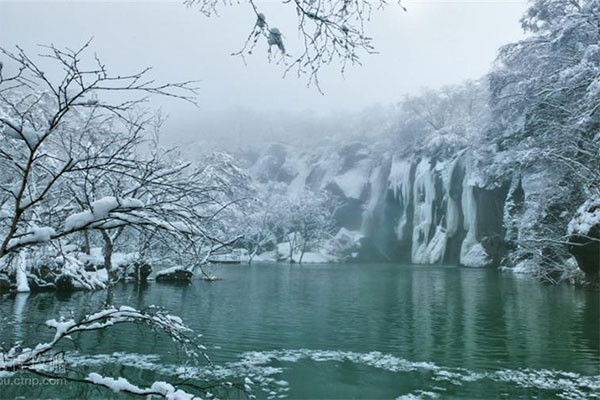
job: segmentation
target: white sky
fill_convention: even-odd
[[[218,17],[206,18],[196,10],[184,6],[178,1],[146,1],[124,2],[92,1],[32,2],[0,0],[0,45],[9,49],[17,44],[34,51],[37,43],[76,47],[94,35],[93,48],[108,67],[115,72],[132,72],[146,66],[154,66],[152,76],[160,80],[178,81],[192,79],[201,81],[198,99],[200,110],[186,104],[168,101],[160,104],[171,117],[166,128],[180,136],[206,135],[212,133],[202,132],[203,120],[233,116],[227,111],[239,106],[268,115],[354,112],[375,103],[385,104],[397,102],[404,93],[412,93],[425,86],[433,88],[481,76],[489,70],[499,46],[522,37],[519,19],[526,7],[525,1],[403,1],[408,13],[392,5],[382,12],[375,11],[368,29],[380,54],[362,57],[364,66],[349,68],[343,78],[335,64],[321,74],[323,96],[313,88],[306,88],[306,80],[292,75],[282,80],[283,66],[267,63],[266,47],[259,47],[245,66],[240,58],[229,55],[241,47],[255,20],[248,4],[220,7]],[[291,7],[274,1],[258,1],[259,6],[272,26],[277,26],[290,39],[296,37],[295,16]]]

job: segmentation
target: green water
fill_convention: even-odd
[[[200,339],[217,368],[212,373],[236,382],[249,375],[254,382],[253,391],[258,398],[460,398],[600,398],[599,293],[589,289],[566,286],[548,286],[527,278],[485,269],[366,264],[362,265],[222,265],[216,273],[224,279],[214,282],[194,281],[189,287],[150,283],[144,287],[124,283],[107,292],[77,293],[62,298],[54,293],[4,296],[0,304],[0,340],[5,347],[17,340],[33,346],[40,337],[50,338],[53,332],[42,325],[46,319],[92,312],[106,302],[142,308],[154,303],[181,317],[196,332],[204,336]],[[148,332],[132,326],[78,336],[79,347],[67,347],[70,367],[80,374],[98,370],[108,376],[126,375],[135,384],[146,385],[158,379],[174,380],[182,356],[176,347]],[[85,385],[16,385],[5,382],[0,388],[0,397],[11,398],[18,396],[52,398],[124,397]],[[100,354],[109,356],[91,358],[86,356]],[[99,360],[110,364],[99,367]]]

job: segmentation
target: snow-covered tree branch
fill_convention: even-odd
[[[366,26],[370,20],[373,9],[382,9],[390,5],[387,0],[372,2],[365,0],[329,0],[325,1],[305,0],[291,0],[282,2],[294,10],[297,16],[297,31],[299,35],[298,45],[290,49],[283,33],[291,33],[290,30],[283,30],[270,20],[261,10],[257,1],[247,0],[250,11],[257,18],[241,49],[233,54],[245,58],[253,53],[259,41],[265,41],[268,46],[268,58],[285,64],[285,74],[294,70],[299,76],[304,75],[308,76],[308,85],[314,85],[319,89],[319,72],[323,67],[335,62],[340,64],[342,74],[348,65],[360,64],[361,54],[372,54],[376,53],[372,38],[368,36]],[[214,14],[220,5],[231,5],[235,3],[228,0],[186,0],[185,4],[199,10],[207,16]],[[399,0],[395,2],[400,8],[404,9]]]
[[[111,75],[97,57],[86,57],[89,42],[77,50],[63,50],[53,46],[43,47],[48,52],[41,56],[64,69],[62,76],[52,78],[40,65],[19,48],[16,54],[2,49],[2,53],[17,73],[13,76],[0,78],[0,128],[3,144],[0,154],[0,166],[4,172],[0,184],[0,270],[23,259],[23,250],[41,245],[52,246],[62,265],[77,263],[77,257],[65,256],[64,245],[81,250],[89,256],[92,244],[101,243],[104,269],[114,278],[113,257],[119,239],[126,238],[132,254],[143,264],[149,257],[176,258],[179,265],[196,265],[206,256],[191,258],[219,246],[228,246],[233,238],[221,236],[216,221],[230,204],[236,203],[231,186],[241,184],[245,178],[242,171],[224,156],[197,162],[183,161],[176,149],[163,149],[158,142],[161,119],[140,108],[148,95],[168,96],[192,102],[195,90],[191,82],[159,84],[147,78],[148,69],[132,75]],[[112,96],[101,97],[108,92],[119,92],[118,101]],[[138,248],[131,248],[132,243],[140,244]]]
[[[107,377],[95,372],[83,372],[72,369],[60,368],[62,372],[55,372],[57,359],[66,364],[69,359],[64,357],[64,349],[69,347],[83,335],[93,331],[99,331],[125,324],[135,324],[152,331],[156,335],[165,335],[194,363],[212,365],[202,345],[196,344],[189,335],[192,331],[184,325],[179,317],[173,316],[158,308],[152,307],[141,311],[127,306],[109,307],[79,319],[51,319],[45,322],[48,327],[55,329],[54,337],[48,342],[38,344],[31,348],[25,348],[18,345],[0,353],[0,371],[10,374],[21,373],[29,373],[55,379],[63,379],[69,382],[90,385],[95,385],[115,392],[138,396],[156,396],[168,399],[188,400],[202,397],[217,386],[228,387],[249,395],[250,387],[244,384],[233,384],[229,382],[218,383],[212,382],[199,383],[182,381],[178,384],[159,381],[152,383],[148,388],[132,383],[125,377]],[[175,386],[185,386],[192,389],[193,393],[187,392]]]

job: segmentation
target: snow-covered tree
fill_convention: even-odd
[[[404,97],[402,101],[398,103],[394,118],[395,122],[389,129],[389,134],[395,149],[401,154],[419,154],[441,159],[448,158],[465,148],[477,145],[483,128],[487,122],[488,114],[487,110],[488,92],[483,82],[479,81],[468,81],[462,84],[444,87],[438,90],[424,89],[418,94]]]
[[[246,207],[245,213],[239,217],[238,226],[242,234],[239,244],[246,250],[248,258],[248,264],[251,264],[257,254],[268,249],[273,247],[276,242],[276,237],[271,228],[277,223],[274,219],[275,216],[267,204],[256,198],[250,207]]]
[[[299,252],[299,257],[297,261],[301,264],[306,252],[316,248],[326,240],[330,238],[334,228],[334,218],[336,203],[325,193],[306,190],[292,197],[290,204],[290,208],[289,228],[291,232],[289,233],[291,254],[290,260],[293,260],[293,251]]]
[[[566,226],[576,209],[587,199],[597,199],[600,194],[600,33],[600,2],[596,0],[535,0],[521,21],[523,28],[530,33],[527,38],[502,48],[495,68],[490,75],[491,104],[493,124],[487,135],[502,156],[494,167],[496,171],[510,171],[517,176],[544,171],[547,189],[536,201],[538,211],[528,213],[528,219],[518,238],[517,258],[534,260],[536,264],[544,267],[538,271],[547,279],[557,279],[564,269],[564,260],[568,256],[565,244]]]
[[[285,252],[284,257],[291,263],[297,262],[302,263],[305,253],[312,250],[318,251],[323,242],[331,237],[334,225],[334,218],[336,203],[328,194],[306,189],[298,192],[273,195],[269,207],[272,213],[271,226],[272,231],[281,243],[285,244]]]
[[[177,90],[193,90],[189,83],[156,85],[151,81],[144,80],[146,71],[131,75],[111,75],[103,64],[97,59],[90,65],[83,63],[82,58],[89,42],[75,51],[48,46],[45,57],[64,68],[64,75],[54,80],[47,74],[21,48],[15,53],[2,49],[4,57],[16,73],[8,77],[0,70],[0,120],[3,144],[0,154],[0,162],[4,171],[1,202],[3,211],[0,258],[23,247],[63,236],[83,228],[82,219],[72,219],[60,232],[52,227],[35,227],[40,208],[57,212],[57,206],[43,207],[50,201],[62,201],[70,175],[95,170],[123,169],[130,160],[123,160],[123,154],[130,152],[139,140],[146,121],[143,116],[129,114],[144,98],[127,99],[120,102],[109,102],[99,98],[103,93],[112,92],[156,94],[192,99]],[[102,214],[117,208],[124,210],[138,208],[139,202],[125,201],[116,205],[103,203],[98,212]],[[103,137],[101,146],[95,146],[94,140],[110,130],[110,138]]]
[[[147,70],[131,75],[111,75],[98,59],[85,60],[88,43],[76,51],[47,47],[47,58],[64,67],[64,75],[53,79],[20,48],[16,54],[3,49],[3,54],[15,72],[12,76],[0,75],[0,127],[3,143],[0,153],[0,166],[4,172],[0,184],[0,258],[3,270],[9,263],[14,264],[26,254],[23,250],[50,243],[63,268],[68,263],[79,264],[76,257],[67,255],[73,246],[89,254],[91,242],[101,243],[105,268],[110,272],[116,239],[126,237],[132,251],[144,257],[169,257],[190,270],[206,259],[205,254],[231,243],[231,238],[223,238],[224,231],[218,229],[217,219],[234,199],[233,186],[241,186],[246,177],[229,159],[223,157],[195,162],[183,161],[176,150],[162,149],[149,131],[156,119],[139,108],[145,97],[136,97],[136,93],[169,96],[193,102],[191,82],[158,85],[145,78]]]

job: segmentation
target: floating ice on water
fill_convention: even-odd
[[[127,366],[147,370],[166,375],[189,378],[245,381],[247,379],[257,384],[266,396],[276,398],[286,397],[289,389],[289,383],[280,377],[288,367],[284,366],[272,367],[271,362],[295,363],[303,361],[318,362],[348,362],[396,373],[419,372],[427,372],[431,374],[431,386],[400,395],[399,399],[431,399],[442,397],[447,388],[436,386],[436,382],[442,382],[446,385],[459,386],[473,382],[499,382],[523,388],[551,391],[553,396],[565,399],[598,399],[600,391],[600,375],[588,376],[569,371],[524,369],[504,369],[493,371],[471,371],[467,369],[443,367],[431,362],[415,362],[394,355],[377,352],[360,352],[329,350],[294,349],[294,350],[257,351],[241,353],[239,361],[211,367],[190,367],[182,368],[176,365],[161,364],[159,356],[138,354],[116,353],[110,355],[83,357],[71,352],[67,355],[72,366],[111,364]]]

